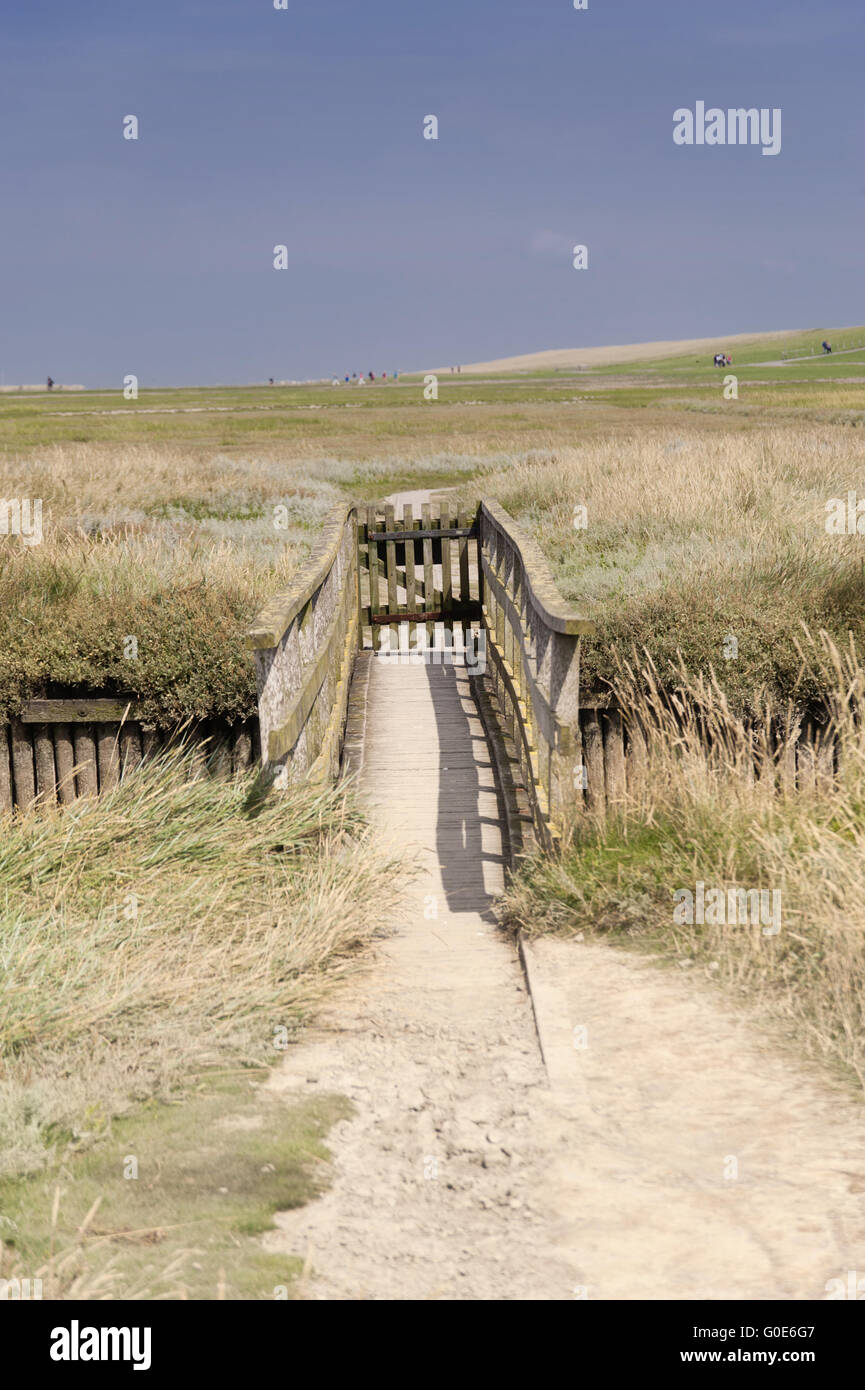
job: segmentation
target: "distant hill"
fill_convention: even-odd
[[[738,334],[721,334],[711,337],[596,347],[556,349],[460,365],[463,373],[538,371],[598,367],[685,355],[703,355],[746,345],[759,346],[786,339],[800,338],[807,332],[820,333],[825,330],[783,330]],[[449,375],[450,366],[428,369],[440,375]]]

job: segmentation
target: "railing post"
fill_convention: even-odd
[[[555,820],[561,822],[568,806],[576,804],[576,783],[575,776],[580,761],[579,696],[581,641],[580,636],[564,633],[552,633],[550,643],[550,702],[556,718],[556,736],[551,758],[549,795],[551,811]]]

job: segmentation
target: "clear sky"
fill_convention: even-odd
[[[283,11],[270,0],[5,0],[2,60],[0,373],[7,383],[45,380],[119,386],[128,372],[148,385],[233,382],[414,369],[552,348],[863,322],[863,218],[865,207],[865,9],[861,0],[593,0],[579,12],[570,0],[291,0]],[[700,100],[709,106],[782,108],[782,150],[775,158],[749,146],[675,146],[672,112]],[[577,242],[589,246],[589,269],[574,271],[570,251]],[[121,123],[128,113],[140,118],[139,140],[124,140]],[[439,140],[423,139],[423,118],[438,116]],[[272,269],[278,243],[288,246],[288,269]]]

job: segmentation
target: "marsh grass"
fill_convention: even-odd
[[[512,883],[504,908],[509,921],[529,932],[583,933],[658,953],[664,960],[692,967],[752,1002],[782,1025],[797,1049],[855,1077],[865,1088],[865,669],[854,647],[839,648],[826,633],[803,634],[799,654],[830,698],[824,736],[838,742],[837,778],[807,792],[785,793],[774,761],[763,762],[767,749],[777,759],[780,750],[734,708],[711,677],[689,681],[684,674],[672,699],[644,654],[644,667],[623,664],[615,692],[646,739],[645,773],[617,813],[603,820],[588,816],[574,823],[561,858],[532,861]],[[724,889],[780,891],[781,922],[778,934],[766,934],[760,922],[688,924],[674,919],[675,893],[699,882]]]
[[[372,843],[346,791],[300,785],[248,808],[249,778],[230,783],[188,780],[187,753],[181,749],[146,763],[109,795],[62,811],[41,809],[3,823],[0,864],[0,1173],[37,1166],[59,1147],[81,1145],[103,1132],[111,1117],[136,1101],[184,1087],[192,1075],[221,1065],[273,1065],[275,1028],[289,1040],[329,979],[347,967],[378,927],[380,890],[389,861]]]
[[[828,698],[821,667],[802,662],[798,648],[803,622],[813,631],[826,630],[843,647],[852,631],[861,655],[865,636],[865,541],[862,536],[826,534],[826,502],[852,491],[865,498],[865,438],[857,431],[831,426],[792,427],[737,433],[647,430],[587,441],[579,448],[536,453],[506,470],[486,472],[473,486],[491,493],[535,535],[550,560],[560,590],[599,625],[597,636],[583,642],[581,682],[583,692],[605,693],[616,679],[618,654],[648,650],[664,682],[676,683],[682,663],[694,677],[714,669],[720,686],[737,712],[758,712],[765,697],[807,708]],[[587,528],[574,529],[574,507],[587,507]],[[724,646],[731,635],[739,645],[735,659],[725,659]]]
[[[263,601],[286,587],[310,549],[325,517],[338,502],[432,481],[464,480],[477,466],[477,457],[461,453],[355,460],[323,456],[288,459],[263,453],[234,458],[216,452],[201,456],[175,445],[129,447],[121,451],[74,444],[47,447],[37,456],[0,457],[0,497],[42,499],[42,543],[28,546],[21,537],[0,534],[0,723],[16,716],[28,699],[43,696],[117,694],[141,700],[143,719],[167,727],[187,718],[247,719],[256,712],[254,668],[243,638],[250,620]],[[137,640],[137,656],[129,659],[127,637]],[[497,462],[506,468],[508,457],[499,453]]]

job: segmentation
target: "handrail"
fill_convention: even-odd
[[[253,650],[275,647],[297,615],[323,583],[331,571],[342,542],[345,523],[356,510],[348,503],[335,506],[329,513],[321,534],[308,559],[297,573],[290,589],[285,593],[276,595],[265,603],[256,615],[246,635],[247,646]]]
[[[527,587],[537,612],[549,629],[559,633],[592,635],[597,630],[593,620],[584,618],[562,598],[545,557],[537,544],[499,503],[489,497],[480,501],[480,511],[519,551],[522,559]]]
[[[579,714],[580,643],[583,636],[594,634],[597,625],[562,599],[548,565],[537,544],[493,498],[481,499],[478,512],[478,559],[492,690],[491,711],[498,725],[503,749],[520,775],[527,792],[537,835],[546,848],[558,842],[567,808],[573,805],[581,761]]]
[[[246,634],[247,645],[253,650],[256,668],[262,759],[274,784],[285,787],[289,779],[303,775],[334,779],[338,772],[350,679],[357,649],[358,611],[358,580],[357,511],[345,503],[332,510],[315,547],[287,592],[274,596],[259,611]]]

